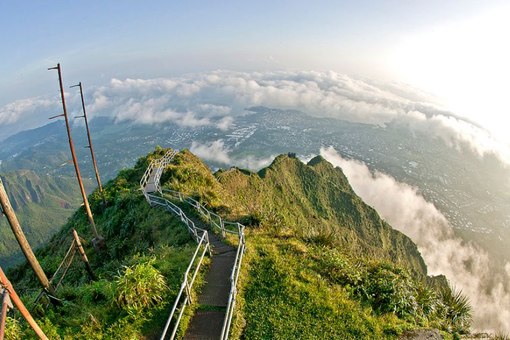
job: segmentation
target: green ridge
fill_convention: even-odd
[[[71,177],[42,175],[29,170],[19,170],[1,176],[12,206],[16,213],[29,242],[35,248],[49,240],[51,236],[57,232],[66,221],[69,216],[80,206],[81,196],[76,179]],[[22,258],[22,254],[6,219],[0,217],[0,265],[5,268],[20,262]],[[85,179],[86,187],[92,187],[92,180]]]
[[[278,156],[270,166],[256,173],[234,168],[212,173],[202,161],[185,149],[177,155],[162,176],[163,187],[178,190],[197,199],[227,220],[240,221],[246,225],[247,252],[242,266],[236,311],[231,332],[231,338],[259,339],[324,338],[396,338],[405,331],[430,327],[440,329],[447,338],[468,330],[470,309],[462,295],[452,291],[444,277],[428,277],[425,265],[414,243],[402,233],[394,230],[354,193],[342,171],[317,156],[306,165],[291,155]],[[140,159],[133,169],[124,170],[105,186],[108,204],[104,208],[96,191],[89,197],[100,233],[105,237],[108,248],[104,253],[97,253],[87,244],[86,249],[99,280],[90,284],[80,263],[73,265],[58,296],[64,300],[63,306],[44,309],[29,304],[44,329],[58,337],[89,338],[151,338],[161,331],[194,247],[187,232],[177,219],[163,210],[149,207],[138,188],[138,183],[151,159],[162,156],[165,150],[157,149],[154,153]],[[44,269],[50,274],[56,269],[71,239],[70,230],[75,226],[84,239],[92,238],[82,207],[37,254]],[[9,276],[26,301],[32,301],[37,292],[34,274],[24,265],[9,271]],[[129,283],[149,289],[140,292],[141,300],[129,293]],[[208,310],[207,306],[195,306],[188,311],[179,334],[183,333],[195,308]],[[23,335],[31,334],[22,321]],[[199,277],[198,290],[203,279]],[[142,308],[130,308],[131,304]]]

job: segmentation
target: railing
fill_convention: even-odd
[[[210,211],[196,200],[177,191],[165,189],[161,191],[160,179],[165,167],[171,162],[177,151],[173,150],[168,150],[162,158],[152,161],[149,165],[140,182],[141,188],[148,202],[153,206],[160,206],[168,211],[178,215],[198,243],[197,247],[184,276],[184,280],[164,329],[161,339],[164,339],[184,292],[186,295],[183,302],[173,330],[171,336],[172,340],[175,336],[186,305],[191,302],[191,298],[190,291],[202,262],[205,254],[207,251],[211,252],[208,234],[206,230],[196,227],[193,221],[186,216],[182,209],[175,204],[161,196],[155,195],[147,192],[145,187],[149,184],[153,184],[157,192],[161,195],[167,194],[172,198],[177,199],[194,207],[199,213],[203,217],[208,221],[213,229],[216,228],[220,231],[223,237],[228,233],[237,235],[239,239],[235,260],[230,278],[231,286],[227,308],[221,334],[221,339],[228,339],[228,337],[236,301],[237,289],[237,285],[243,256],[245,249],[244,225],[237,223],[224,221],[220,216]],[[191,280],[188,277],[193,264],[202,245],[206,243],[201,255],[198,263]],[[153,181],[149,183],[151,176],[154,171]]]
[[[163,195],[167,194],[189,204],[195,208],[206,220],[210,222],[211,227],[220,230],[224,238],[226,233],[237,234],[239,239],[236,255],[230,279],[231,285],[227,307],[226,314],[224,321],[221,335],[221,339],[228,339],[228,336],[235,306],[237,291],[237,284],[243,257],[245,250],[245,243],[244,230],[245,226],[239,223],[229,222],[225,221],[218,215],[210,211],[199,202],[192,198],[177,191],[167,189],[163,189]],[[232,230],[229,226],[232,226],[238,230]]]
[[[162,192],[163,196],[167,195],[173,198],[177,199],[190,205],[198,211],[200,215],[206,219],[210,224],[212,228],[216,228],[221,232],[223,237],[225,237],[226,233],[239,234],[240,230],[244,227],[241,223],[231,222],[226,221],[220,216],[210,211],[198,201],[177,191],[172,190],[168,189],[163,189]]]
[[[204,231],[193,256],[184,275],[184,279],[179,292],[174,303],[171,313],[166,323],[160,339],[164,339],[166,337],[170,324],[177,309],[179,302],[183,296],[183,292],[186,292],[174,327],[170,338],[174,339],[184,312],[186,305],[191,302],[191,288],[195,280],[205,255],[208,250],[210,253],[210,245],[207,231]],[[193,265],[201,248],[202,248],[202,252],[200,258],[190,280],[189,276]],[[201,247],[205,244],[205,247]]]
[[[177,153],[177,150],[175,150],[169,149],[161,159],[160,157],[160,161],[156,169],[156,172],[154,178],[154,182],[156,189],[157,192],[161,193],[160,179],[163,172],[166,167],[170,164],[174,157]]]
[[[149,200],[147,193],[146,188],[148,184],[153,184],[157,192],[161,192],[160,179],[165,167],[170,164],[173,158],[177,154],[177,150],[169,149],[164,155],[164,156],[158,159],[152,160],[145,172],[140,181],[140,186],[148,202]],[[153,181],[149,183],[153,170],[155,170]]]
[[[207,251],[211,255],[211,250],[208,232],[201,228],[196,227],[193,221],[187,217],[180,207],[162,197],[146,193],[146,197],[147,197],[151,206],[158,206],[162,207],[168,211],[179,216],[181,220],[186,226],[198,244],[192,258],[184,275],[184,279],[181,285],[181,288],[177,296],[160,339],[164,339],[166,336],[172,320],[179,304],[183,296],[183,292],[186,292],[185,297],[181,304],[178,316],[171,334],[171,340],[175,337],[179,325],[186,306],[191,303],[191,289],[203,261],[204,257]],[[191,279],[189,278],[190,272],[201,248],[202,250],[200,258],[192,275]]]
[[[199,242],[200,238],[199,233],[208,232],[201,228],[196,227],[193,221],[187,217],[180,207],[162,197],[151,194],[146,194],[149,199],[149,202],[153,207],[154,205],[163,207],[166,210],[179,216],[181,220],[186,226],[188,230],[193,236],[196,242]]]
[[[223,326],[221,335],[221,339],[228,339],[229,332],[235,306],[237,293],[237,284],[238,280],[243,257],[245,250],[244,225],[239,230],[239,244],[237,250],[233,268],[232,273],[230,278],[231,286],[225,319]]]

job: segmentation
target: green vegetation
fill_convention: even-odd
[[[190,195],[227,219],[246,223],[247,250],[241,271],[237,305],[231,333],[232,338],[261,339],[324,338],[354,339],[363,338],[396,338],[405,331],[423,328],[438,328],[448,339],[468,330],[471,310],[468,301],[461,293],[451,289],[444,277],[428,277],[425,265],[414,243],[402,233],[394,230],[354,193],[342,172],[319,157],[306,164],[291,156],[278,156],[268,168],[256,173],[234,168],[213,173],[196,157],[186,150],[178,154],[162,176],[163,186]],[[138,161],[134,169],[123,171],[105,186],[108,204],[104,207],[97,192],[91,194],[91,204],[100,233],[105,237],[108,249],[98,254],[89,246],[85,247],[99,280],[90,283],[81,265],[73,265],[57,295],[64,301],[62,305],[45,309],[29,304],[45,331],[57,338],[149,338],[160,333],[195,245],[185,229],[171,214],[148,206],[137,187],[139,181],[151,158],[162,156],[165,150],[159,149]],[[80,235],[91,237],[86,218],[81,208],[38,254],[44,269],[49,273],[55,271],[71,239],[71,228],[76,227]],[[38,293],[33,275],[25,265],[7,273],[27,301],[32,301]],[[29,333],[24,322],[18,318],[9,322],[10,329],[17,328]],[[188,312],[183,328],[187,325],[194,306]]]
[[[425,264],[415,245],[408,237],[393,229],[354,193],[342,171],[317,156],[306,165],[291,155],[277,157],[270,166],[256,173],[236,168],[211,174],[198,158],[186,151],[177,154],[174,164],[167,169],[164,186],[193,196],[232,220],[238,220],[248,225],[247,252],[242,269],[238,307],[232,336],[259,339],[316,338],[318,333],[324,338],[394,338],[406,330],[433,327],[442,330],[446,336],[469,330],[470,312],[466,299],[449,299],[447,293],[454,294],[443,276],[427,277]],[[464,308],[455,307],[466,301]],[[457,316],[451,309],[461,312]],[[460,322],[460,314],[465,322]]]
[[[80,194],[78,185],[75,178],[69,177],[61,177],[38,174],[28,170],[20,170],[2,175],[2,179],[12,205],[24,230],[28,240],[33,247],[37,247],[50,239],[51,235],[55,234],[72,214],[80,205]],[[4,269],[21,261],[22,254],[6,219],[0,218],[0,264]],[[85,178],[85,183],[87,187],[91,186],[91,180]]]
[[[99,232],[105,239],[108,248],[101,252],[96,252],[87,241],[85,249],[98,280],[90,282],[77,254],[73,263],[57,293],[58,298],[62,300],[62,306],[54,306],[43,300],[37,304],[32,303],[39,293],[39,287],[31,270],[24,264],[10,270],[7,274],[25,303],[45,332],[52,339],[101,339],[154,337],[160,334],[183,278],[183,274],[195,249],[196,245],[178,219],[163,210],[149,207],[139,189],[139,181],[151,158],[161,155],[157,152],[139,160],[133,169],[121,171],[117,177],[105,185],[107,205],[103,206],[100,195],[95,191],[89,198]],[[42,266],[50,277],[57,268],[72,241],[71,229],[75,227],[82,238],[90,239],[92,235],[83,208],[80,208],[48,243],[36,252]],[[9,327],[8,334],[22,338],[31,338],[36,336],[17,312],[8,323]],[[195,287],[200,287],[204,277],[199,276]],[[191,315],[189,311],[185,317],[189,319]]]

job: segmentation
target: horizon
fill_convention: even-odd
[[[107,86],[115,79],[173,79],[192,74],[206,74],[219,70],[254,73],[314,71],[326,73],[330,71],[355,79],[369,80],[378,84],[405,84],[426,95],[428,100],[456,116],[480,125],[508,147],[510,139],[505,130],[508,113],[504,104],[505,83],[510,74],[507,62],[510,51],[503,40],[510,28],[505,19],[510,12],[510,6],[503,1],[478,2],[474,1],[435,1],[424,3],[387,1],[350,3],[321,1],[313,6],[303,1],[262,2],[244,4],[228,1],[213,5],[199,1],[183,4],[174,4],[161,1],[144,4],[129,2],[123,7],[112,3],[84,2],[41,4],[33,2],[0,4],[0,29],[9,33],[0,37],[0,43],[4,51],[0,65],[0,136],[13,127],[12,123],[28,116],[23,110],[23,99],[53,98],[58,90],[54,74],[45,69],[61,62],[66,85],[83,81],[88,90]],[[41,126],[44,120],[31,117],[28,127]]]

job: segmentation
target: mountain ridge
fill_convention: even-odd
[[[48,241],[55,232],[57,232],[74,210],[80,206],[80,191],[75,179],[70,177],[60,176],[55,177],[34,172],[30,170],[19,170],[14,172],[7,173],[0,176],[7,192],[10,202],[31,245],[36,248]],[[2,217],[0,224],[0,266],[8,267],[21,261],[21,252],[6,219]],[[92,187],[92,181],[85,179],[87,187]]]
[[[396,338],[406,330],[433,327],[441,329],[446,335],[465,331],[469,324],[469,312],[452,317],[448,314],[451,308],[443,294],[453,294],[443,277],[427,278],[423,260],[411,240],[382,221],[376,212],[355,195],[341,170],[318,157],[306,164],[291,155],[280,155],[266,168],[256,173],[236,168],[212,172],[200,159],[186,149],[176,155],[161,177],[162,188],[174,189],[191,196],[228,220],[240,221],[247,226],[246,233],[247,251],[241,273],[238,302],[232,333],[232,338],[279,338],[312,337],[322,333],[325,337],[348,338],[355,337]],[[158,148],[154,152],[138,160],[134,168],[124,170],[105,185],[106,207],[97,191],[89,197],[99,231],[108,246],[106,253],[96,253],[89,244],[86,248],[91,263],[100,278],[97,282],[87,282],[77,267],[70,271],[62,295],[69,302],[57,313],[43,313],[39,317],[54,334],[87,338],[91,336],[140,337],[157,332],[180,284],[181,273],[187,265],[184,255],[191,256],[190,237],[176,217],[149,206],[139,190],[139,181],[151,160],[162,156],[166,150]],[[74,227],[85,239],[92,236],[81,207],[48,244],[36,252],[43,266],[50,273],[56,269],[70,237],[69,232]],[[146,309],[125,312],[127,307],[117,301],[125,301],[124,278],[137,270],[146,270],[148,276],[141,276],[133,282],[138,286],[167,280],[170,288],[158,288],[157,293],[165,297],[155,299],[164,302],[161,306],[149,304]],[[32,291],[35,284],[27,265],[8,271],[12,282],[24,292]],[[152,274],[164,279],[143,281]],[[153,301],[143,294],[144,301]]]

